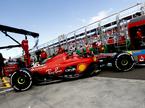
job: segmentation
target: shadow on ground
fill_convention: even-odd
[[[130,71],[126,72],[118,72],[114,71],[112,67],[106,67],[102,69],[102,72],[97,76],[101,77],[105,77],[116,78],[131,79],[144,80],[145,80],[145,66],[138,66],[140,65],[136,66]]]

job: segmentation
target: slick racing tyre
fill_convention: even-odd
[[[125,72],[131,70],[134,66],[135,63],[134,60],[133,56],[127,53],[121,53],[117,54],[113,60],[113,67],[115,67],[117,71],[121,71]]]
[[[18,71],[13,73],[11,77],[11,84],[15,91],[25,91],[29,89],[30,87],[31,89],[32,83],[32,78],[28,70],[22,69]]]

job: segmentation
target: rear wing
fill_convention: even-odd
[[[31,36],[35,38],[39,37],[39,34],[34,32],[32,32],[25,30],[16,28],[3,25],[0,25],[0,31],[5,32],[10,32],[20,34]]]
[[[34,32],[29,31],[22,29],[20,29],[16,28],[3,25],[0,25],[0,31],[5,34],[5,36],[9,37],[10,39],[17,43],[17,45],[12,45],[4,46],[0,46],[0,49],[13,48],[17,47],[21,47],[21,43],[19,42],[13,37],[8,34],[8,32],[14,33],[21,34],[25,36],[25,39],[27,39],[27,36],[32,36],[32,37],[37,39],[37,41],[36,41],[34,46],[33,47],[33,48],[37,46],[38,42],[38,40],[39,34]]]

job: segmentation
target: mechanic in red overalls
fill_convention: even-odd
[[[139,49],[140,49],[140,48],[142,41],[142,32],[140,28],[138,28],[136,32],[136,36],[135,40],[136,38],[135,43],[135,47]]]
[[[42,48],[40,55],[40,62],[44,61],[48,56],[45,50],[43,49]]]
[[[142,32],[140,28],[139,28],[136,33],[137,37],[137,38],[141,40],[142,38]]]
[[[4,76],[3,75],[2,71],[3,71],[4,64],[4,60],[5,60],[2,55],[2,53],[0,53],[0,77]]]
[[[30,67],[31,66],[31,62],[30,58],[29,49],[28,42],[27,38],[24,40],[22,40],[21,45],[23,49],[25,54],[24,55],[24,59],[26,67]]]
[[[109,52],[111,53],[115,50],[114,43],[115,45],[114,38],[113,37],[109,37],[108,41],[107,39],[107,44]]]
[[[64,48],[62,48],[59,44],[58,49],[58,50],[57,54],[61,54],[65,52]]]
[[[86,52],[85,53],[85,57],[87,57],[91,56],[91,51],[90,50],[91,44],[90,46],[87,42],[85,45]]]

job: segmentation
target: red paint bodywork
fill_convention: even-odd
[[[31,74],[37,73],[43,75],[54,75],[58,76],[64,74],[66,68],[70,67],[71,66],[76,66],[76,70],[75,72],[79,74],[79,70],[78,72],[77,67],[80,64],[85,64],[86,67],[88,67],[91,63],[96,62],[98,62],[94,60],[94,57],[92,57],[84,58],[77,55],[74,55],[70,56],[66,53],[61,53],[63,54],[60,54],[52,58],[47,60],[45,63],[46,64],[44,64],[37,66],[31,68],[30,71],[33,73]]]

